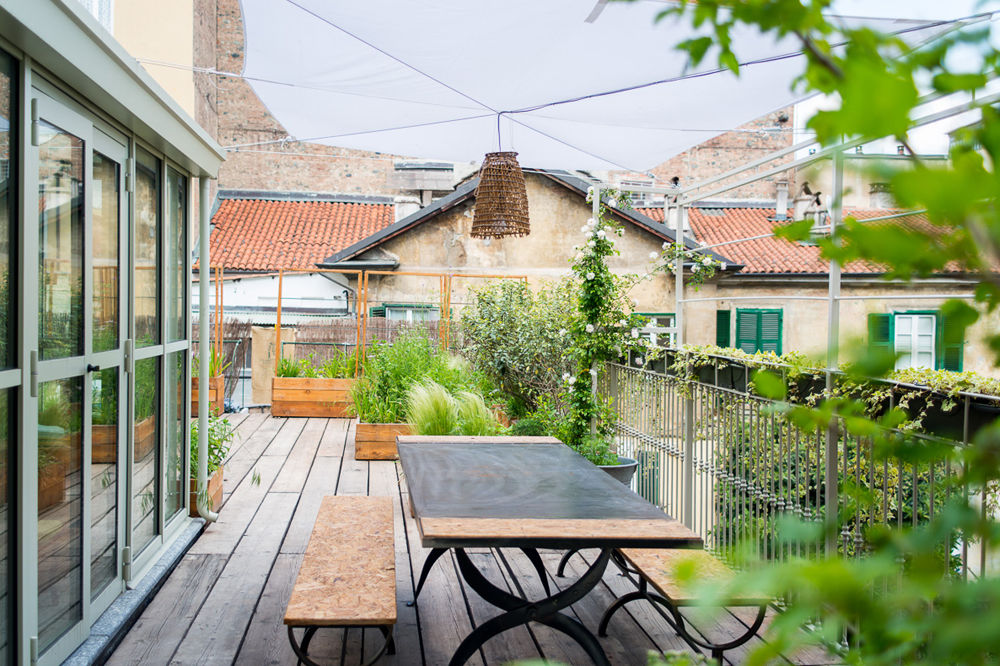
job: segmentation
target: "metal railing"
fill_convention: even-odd
[[[812,557],[835,553],[861,557],[870,548],[865,536],[871,526],[918,525],[928,520],[959,492],[969,494],[969,489],[959,485],[957,464],[949,453],[969,440],[971,396],[959,396],[953,417],[960,440],[909,432],[905,434],[910,445],[936,451],[941,455],[915,457],[913,463],[876,454],[873,436],[850,435],[842,420],[830,428],[800,429],[772,408],[775,402],[749,393],[744,386],[719,386],[717,371],[714,378],[692,379],[609,363],[600,379],[601,393],[610,399],[617,415],[616,438],[619,453],[640,461],[632,488],[704,537],[706,547],[725,556],[741,548],[762,559],[781,560],[791,555]],[[974,577],[990,570],[988,552],[954,534],[940,548],[942,567],[950,573]],[[838,520],[821,539],[793,541],[779,537],[783,516],[818,525]],[[902,438],[902,432],[885,430],[881,434]],[[973,497],[986,516],[986,504]]]

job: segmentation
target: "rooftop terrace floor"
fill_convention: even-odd
[[[353,421],[346,419],[278,418],[266,413],[230,415],[239,435],[225,467],[224,498],[219,520],[205,529],[111,657],[111,664],[296,664],[281,620],[324,494],[389,496],[394,498],[398,620],[395,633],[397,652],[380,660],[379,664],[442,666],[473,627],[500,613],[465,586],[450,552],[432,570],[417,607],[406,607],[428,550],[421,547],[416,526],[408,511],[407,488],[397,462],[354,460]],[[613,665],[645,665],[648,651],[691,650],[646,602],[634,602],[615,615],[601,643]],[[500,665],[516,659],[545,659],[568,664],[587,664],[587,656],[566,636],[534,623],[491,638],[470,665]],[[530,562],[517,550],[483,550],[469,552],[489,580],[535,599],[544,595]],[[378,630],[326,630],[318,631],[310,646],[310,655],[321,663],[358,664],[381,645]],[[575,617],[593,631],[613,598],[634,588],[610,566],[597,589],[572,607]],[[741,634],[753,617],[754,609],[731,609],[703,624],[714,639]],[[553,576],[561,553],[541,550],[553,587],[562,587],[585,570],[588,552],[573,558],[565,579]],[[831,663],[827,655],[811,650],[789,660],[801,664]],[[740,664],[759,638],[754,638],[747,646],[727,652],[727,663]]]

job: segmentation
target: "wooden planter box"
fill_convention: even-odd
[[[56,460],[41,468],[39,476],[38,499],[38,510],[42,511],[62,503],[66,496],[66,484],[67,466],[65,462]]]
[[[412,434],[411,426],[404,423],[383,424],[357,423],[355,437],[355,460],[397,460],[396,436],[400,435],[404,436]]]
[[[355,380],[351,378],[340,379],[292,377],[273,377],[272,384],[271,412],[273,416],[287,417],[349,417],[352,403],[350,392]]]
[[[92,425],[92,464],[113,464],[117,462],[118,450],[117,431],[119,426],[115,425]]]
[[[157,445],[156,420],[156,416],[151,416],[135,424],[134,451],[134,455],[133,460],[137,462],[146,457]]]
[[[218,470],[210,477],[207,485],[207,489],[209,497],[209,509],[214,510],[221,505],[223,494],[223,467],[220,466]],[[190,483],[189,515],[192,517],[199,517],[197,506],[197,478],[191,478]]]
[[[215,412],[220,414],[224,412],[225,385],[223,375],[210,378],[209,387],[209,404],[210,412]],[[199,378],[192,378],[191,393],[191,411],[192,417],[197,416],[198,412],[199,392]]]

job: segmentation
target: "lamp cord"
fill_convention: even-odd
[[[500,122],[502,113],[497,113],[497,124],[498,146],[498,152],[502,152],[501,135],[501,126]]]

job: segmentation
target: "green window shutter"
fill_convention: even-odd
[[[748,353],[754,353],[758,351],[759,335],[759,312],[756,310],[737,309],[736,347]]]
[[[873,351],[877,350],[882,351],[890,355],[894,353],[893,328],[893,323],[894,319],[892,314],[880,313],[873,313],[868,315],[868,348]]]
[[[731,310],[717,310],[716,315],[716,324],[717,328],[716,335],[716,346],[725,348],[731,345],[730,335]]]
[[[964,330],[953,321],[939,313],[936,318],[936,335],[935,368],[959,372],[963,370],[964,344]]]
[[[761,351],[768,351],[773,352],[779,355],[782,354],[782,310],[764,310],[759,313],[759,342],[758,349]]]
[[[386,308],[383,304],[383,306],[374,306],[370,307],[369,314],[370,317],[386,317]]]

